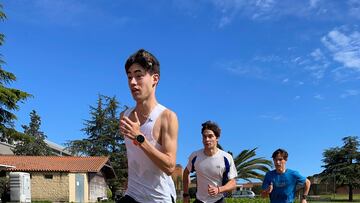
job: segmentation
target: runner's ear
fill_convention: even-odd
[[[158,83],[160,78],[159,74],[154,74],[152,75],[153,81],[153,85],[151,86],[155,87]]]

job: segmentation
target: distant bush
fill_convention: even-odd
[[[8,195],[9,187],[9,178],[5,176],[4,177],[0,177],[0,197],[4,202],[5,200],[5,202],[9,200],[9,193]]]
[[[252,190],[256,195],[260,195],[262,190],[262,186],[260,185],[255,185],[252,189]]]
[[[107,188],[106,193],[107,193],[107,197],[108,199],[112,199],[112,195],[113,195],[111,190],[109,189],[111,188]]]
[[[189,188],[189,192],[190,198],[196,198],[196,193],[197,191],[196,187],[191,187],[193,188]]]

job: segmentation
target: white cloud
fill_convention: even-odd
[[[291,60],[291,61],[296,64],[300,62],[302,58],[301,57],[297,57]]]
[[[256,66],[251,65],[243,64],[239,62],[229,62],[225,63],[221,63],[223,64],[218,63],[217,66],[227,71],[232,74],[249,77],[260,79],[262,79],[266,78],[264,70]]]
[[[316,61],[320,61],[325,59],[325,57],[321,50],[318,48],[316,49],[310,54]]]
[[[260,118],[264,119],[268,119],[276,121],[283,120],[285,119],[284,116],[280,115],[268,114],[262,114],[264,115],[260,115]]]
[[[290,81],[288,80],[290,79],[286,78],[281,82],[286,83]]]
[[[280,18],[292,17],[310,19],[313,21],[331,21],[338,20],[342,21],[351,20],[355,18],[360,19],[360,4],[359,0],[343,0],[337,1],[315,0],[302,1],[286,0],[200,0],[196,1],[190,0],[172,0],[177,8],[184,10],[188,16],[188,12],[198,13],[189,16],[195,16],[205,10],[208,11],[213,10],[205,7],[209,5],[215,8],[216,27],[222,28],[232,23],[237,18],[245,18],[257,21],[272,20],[276,20]]]
[[[51,21],[51,23],[55,23],[64,25],[68,24],[69,25],[76,25],[78,18],[91,10],[88,6],[88,5],[80,3],[81,2],[60,0],[55,1],[49,0],[35,0],[33,3],[40,15],[42,15],[49,21]]]
[[[312,77],[318,80],[322,79],[328,75],[333,77],[338,82],[343,82],[351,80],[356,80],[360,79],[360,32],[356,31],[357,27],[353,26],[353,31],[352,29],[343,25],[342,27],[333,29],[324,36],[320,38],[320,42],[325,46],[322,48],[315,48],[308,56],[302,57],[297,57],[290,62],[304,68],[305,71],[309,72]]]
[[[247,61],[233,60],[219,61],[213,65],[220,69],[224,70],[234,75],[240,76],[257,79],[268,80],[278,81],[282,81],[287,78],[288,67],[284,66],[284,65],[280,57],[273,55],[269,56],[256,56],[251,59]],[[286,79],[290,82],[290,78]]]
[[[26,3],[20,0],[15,1],[23,8],[26,14],[20,13],[16,15],[17,18],[28,23],[39,24],[40,21],[35,19],[44,19],[47,21],[41,21],[41,26],[47,23],[51,25],[57,25],[68,27],[74,27],[79,26],[85,23],[93,23],[94,21],[107,22],[103,25],[110,24],[123,25],[128,23],[131,19],[125,16],[117,16],[113,15],[106,11],[101,7],[92,4],[87,2],[74,0],[33,0],[31,4]]]
[[[343,82],[355,80],[360,80],[360,75],[359,71],[355,70],[356,69],[351,69],[343,67],[339,67],[331,71],[335,80],[335,81],[339,82]]]
[[[318,7],[318,5],[320,1],[321,0],[310,0],[309,3],[311,9]]]
[[[325,98],[321,95],[319,94],[315,94],[317,95],[314,95],[314,98],[318,100],[323,100]]]
[[[300,96],[298,96],[298,95],[294,97],[294,100],[298,100],[302,97]]]
[[[227,16],[222,16],[224,17],[221,17],[219,24],[219,28],[222,28],[231,23],[232,19]]]
[[[305,66],[305,70],[309,71],[312,77],[313,77],[319,80],[323,78],[325,74],[326,66],[321,65],[317,64],[311,64],[313,65],[309,65]]]
[[[275,4],[275,1],[273,0],[256,0],[253,2],[255,2],[253,6],[256,8],[256,9],[252,16],[252,19],[256,19],[268,16],[274,8]]]
[[[281,61],[281,57],[276,55],[270,54],[272,55],[268,55],[262,56],[258,55],[253,58],[254,61],[264,62],[268,63],[266,62],[277,62]]]
[[[360,91],[356,90],[346,90],[345,93],[344,93],[341,95],[339,96],[342,98],[346,98],[352,96],[356,96],[360,94]]]
[[[319,80],[323,78],[325,75],[326,70],[327,70],[330,65],[330,63],[327,58],[322,51],[318,48],[316,49],[310,53],[310,59],[305,59],[301,61],[300,61],[296,64],[304,66],[304,69],[310,72],[311,76]]]
[[[277,1],[273,0],[213,0],[207,2],[211,2],[215,8],[220,16],[217,23],[219,28],[221,28],[232,23],[235,18],[240,16],[255,20],[271,19],[273,17],[277,15],[277,13],[275,10]]]
[[[325,36],[321,40],[325,47],[330,51],[332,55],[334,60],[340,63],[345,67],[355,69],[360,71],[360,33],[357,31],[348,34],[336,28],[331,31]]]

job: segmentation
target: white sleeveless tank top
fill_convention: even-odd
[[[128,165],[128,187],[125,194],[130,196],[140,203],[172,203],[172,196],[176,201],[176,195],[174,183],[171,177],[165,173],[157,166],[153,162],[142,150],[139,146],[134,145],[132,140],[126,137],[125,136],[125,141],[127,153]],[[153,138],[153,129],[155,122],[165,109],[167,108],[159,104],[152,110],[146,122],[139,128],[151,145],[160,150],[163,147]],[[135,108],[131,108],[124,111],[124,116],[128,117]]]

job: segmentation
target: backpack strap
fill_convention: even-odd
[[[191,169],[191,173],[195,172],[195,164],[194,166],[197,156],[196,156],[192,159],[191,163],[192,165]]]
[[[224,185],[229,181],[228,174],[230,170],[230,165],[228,160],[224,155],[224,158],[225,170],[223,174],[222,185]]]

